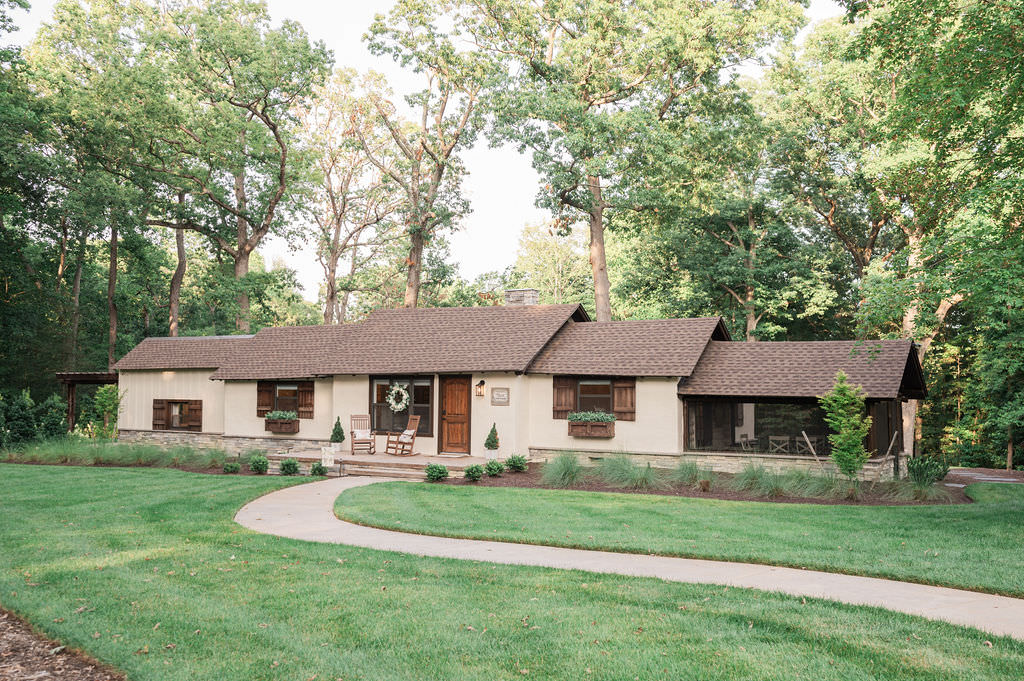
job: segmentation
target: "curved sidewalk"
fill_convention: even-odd
[[[763,565],[562,548],[502,542],[435,537],[366,527],[339,520],[334,514],[334,501],[343,490],[384,481],[380,478],[343,477],[278,490],[246,504],[235,516],[236,522],[258,532],[311,541],[340,544],[426,556],[565,569],[653,578],[681,582],[723,585],[779,592],[792,595],[827,599],[855,605],[868,605],[971,627],[1024,640],[1024,600],[962,590],[881,579]]]

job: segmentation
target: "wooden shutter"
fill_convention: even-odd
[[[275,383],[266,381],[259,381],[257,384],[257,417],[263,417],[268,413],[274,410]]]
[[[192,431],[201,432],[202,430],[202,400],[189,400],[188,405],[189,415],[188,430]]]
[[[162,399],[153,399],[153,407],[152,430],[167,430],[167,401]]]
[[[297,384],[298,390],[298,418],[309,419],[314,418],[314,381],[302,381]]]
[[[553,376],[553,419],[566,419],[569,413],[576,409],[576,395],[577,381],[574,377],[558,376]]]
[[[612,408],[617,420],[626,421],[634,421],[636,408],[636,379],[631,377],[629,378],[616,378],[612,379]]]

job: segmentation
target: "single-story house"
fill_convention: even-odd
[[[839,368],[865,390],[873,423],[868,445],[875,454],[865,469],[865,477],[888,477],[903,449],[901,401],[924,397],[925,385],[916,349],[910,341],[733,342],[721,318],[670,319],[593,322],[580,305],[510,304],[490,307],[375,310],[362,322],[339,325],[266,328],[251,336],[147,338],[115,364],[123,396],[119,425],[121,439],[221,447],[229,451],[316,449],[327,442],[336,417],[348,432],[351,415],[369,414],[381,453],[386,432],[404,429],[410,415],[421,416],[415,446],[416,453],[486,455],[484,440],[494,424],[500,439],[499,458],[518,452],[540,460],[567,449],[592,458],[625,452],[666,467],[687,456],[719,470],[735,470],[751,460],[772,467],[816,466],[827,460],[826,430],[816,398],[828,391]],[[264,416],[277,411],[297,412],[297,433],[267,432]],[[614,413],[615,424],[580,424],[568,419],[572,412]],[[395,413],[388,403],[388,393],[398,384],[409,393],[409,407]]]

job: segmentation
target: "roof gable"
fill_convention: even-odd
[[[567,375],[648,376],[690,376],[707,345],[714,337],[726,340],[730,337],[719,317],[710,318],[635,320],[608,322],[570,323],[558,333],[531,364],[528,372]]]
[[[925,396],[925,386],[916,350],[910,340],[881,340],[883,341],[711,342],[691,376],[680,382],[678,394],[694,396],[763,398],[810,398],[822,396],[832,387],[837,371],[844,370],[852,384],[861,386],[868,398],[878,399],[915,398]]]

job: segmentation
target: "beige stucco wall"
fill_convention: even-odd
[[[636,421],[616,421],[615,426],[615,437],[608,439],[576,438],[568,436],[568,424],[565,419],[552,419],[553,382],[550,375],[530,375],[525,377],[527,386],[526,426],[528,446],[532,448],[604,452],[643,453],[678,453],[682,420],[676,378],[640,377],[636,379]]]
[[[314,380],[314,419],[300,419],[299,434],[276,435],[265,431],[265,419],[257,416],[257,381],[227,381],[224,390],[224,435],[229,436],[242,436],[246,437],[263,436],[273,438],[311,440],[325,440],[329,438],[334,419],[332,378]]]
[[[152,404],[154,399],[182,400],[203,400],[203,433],[221,433],[224,429],[224,382],[210,380],[213,369],[164,371],[154,370],[119,372],[119,386],[122,393],[122,399],[118,423],[118,428],[136,430],[152,430]]]

